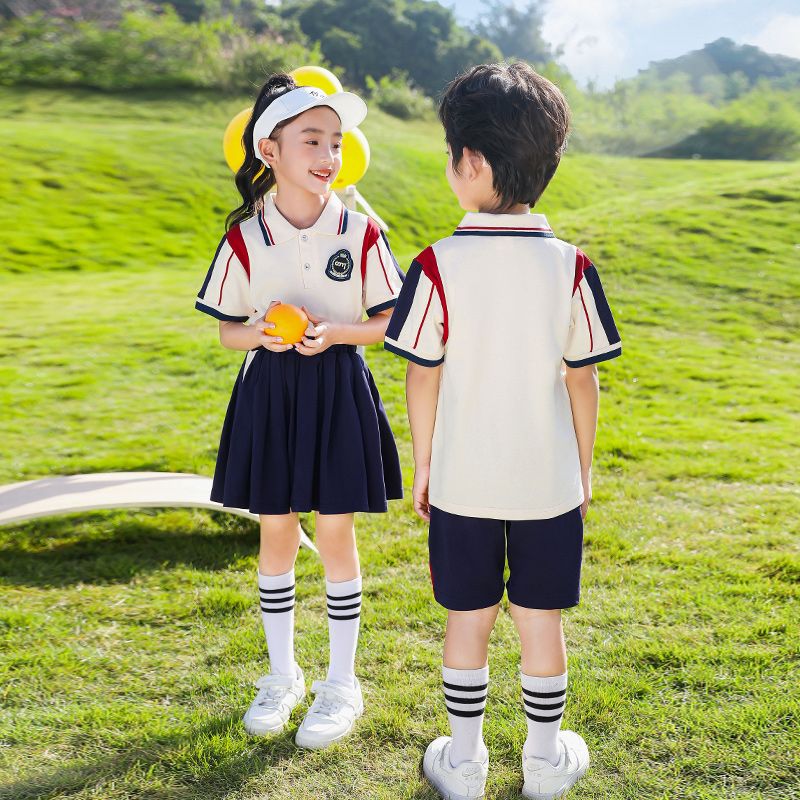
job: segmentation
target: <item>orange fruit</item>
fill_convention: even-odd
[[[294,344],[301,341],[309,324],[308,317],[302,309],[294,305],[282,303],[273,307],[266,315],[265,321],[274,323],[275,328],[265,330],[266,335],[282,337],[284,344]]]

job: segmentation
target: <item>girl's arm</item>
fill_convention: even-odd
[[[219,326],[219,335],[220,343],[227,349],[248,351],[262,346],[274,352],[283,352],[289,349],[294,345],[282,343],[282,338],[269,335],[265,332],[275,327],[273,322],[266,323],[262,319],[252,325],[246,325],[240,322],[220,321]],[[273,301],[269,306],[268,310],[279,303]]]
[[[310,323],[302,342],[297,344],[296,348],[301,354],[308,355],[318,354],[334,344],[369,345],[383,341],[392,312],[392,308],[378,313],[364,321],[352,324],[344,323],[336,323],[323,320],[304,307]]]
[[[415,512],[426,521],[430,521],[430,511],[428,492],[432,443],[442,366],[426,367],[410,362],[407,369],[406,388],[408,415],[412,437],[415,472],[412,494]]]
[[[585,518],[591,498],[591,468],[598,421],[599,401],[599,381],[597,364],[574,368],[566,367],[566,384],[570,399],[573,420],[578,446],[584,497],[584,501],[581,506],[581,514]]]

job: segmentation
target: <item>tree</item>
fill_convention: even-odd
[[[476,34],[494,43],[506,58],[518,58],[536,65],[542,65],[556,60],[563,53],[563,48],[559,47],[555,49],[542,36],[543,14],[543,3],[538,0],[532,0],[525,6],[521,8],[512,3],[501,0],[483,0],[484,9],[473,29]]]

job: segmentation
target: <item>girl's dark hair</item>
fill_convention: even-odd
[[[565,146],[570,120],[570,112],[565,97],[555,85],[537,73],[526,63],[520,63],[479,65],[460,75],[448,85],[440,101],[439,114],[452,155],[454,169],[458,169],[464,147],[481,153],[491,166],[493,173],[493,187],[499,199],[498,212],[519,204],[535,205],[555,173]]]
[[[227,230],[258,212],[264,195],[276,184],[274,173],[256,156],[253,141],[253,131],[256,121],[272,101],[298,87],[293,78],[286,73],[277,73],[270,76],[262,87],[254,104],[251,116],[244,130],[242,141],[245,152],[245,158],[235,177],[235,182],[243,202],[227,216],[226,223]],[[271,136],[275,135],[280,129],[291,121],[287,119],[277,125]]]

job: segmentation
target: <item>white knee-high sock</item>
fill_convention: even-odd
[[[333,582],[326,580],[327,607],[328,611],[330,660],[327,680],[353,688],[355,684],[354,663],[360,624],[362,578],[359,576],[351,580],[342,582]]]
[[[464,670],[443,667],[442,672],[444,693],[452,737],[450,756],[451,765],[456,766],[465,761],[482,761],[487,754],[482,735],[482,727],[487,696],[489,671],[488,666],[480,669]]]
[[[558,735],[565,706],[567,685],[567,673],[558,676],[546,677],[529,676],[521,673],[524,707],[527,719],[528,735],[523,752],[528,756],[546,759],[555,765],[559,759]]]
[[[258,574],[258,581],[262,621],[267,642],[271,674],[296,675],[296,666],[294,656],[294,626],[295,580],[294,569],[280,575],[266,575]]]

